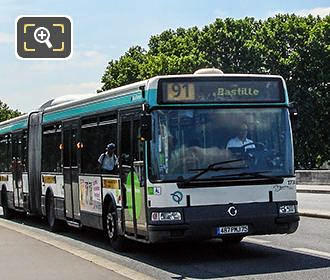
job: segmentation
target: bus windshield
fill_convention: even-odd
[[[160,181],[178,181],[188,179],[211,166],[220,164],[221,168],[210,168],[195,180],[218,180],[222,178],[237,178],[241,174],[263,174],[271,176],[293,176],[293,161],[292,138],[289,119],[289,114],[287,108],[253,108],[233,109],[229,108],[205,109],[166,109],[153,111],[153,135],[151,143],[151,156],[150,179]]]

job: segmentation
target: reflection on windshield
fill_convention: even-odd
[[[195,175],[199,169],[203,169],[217,162],[232,161],[222,166],[221,170],[212,170],[200,176],[197,180],[209,179],[216,176],[223,175],[228,176],[236,174],[239,168],[245,171],[254,172],[265,170],[270,170],[272,176],[293,176],[293,167],[292,144],[287,109],[273,108],[259,109],[193,109],[171,110],[161,110],[153,112],[153,139],[151,143],[151,179],[170,181],[189,178]],[[238,161],[235,159],[243,159]]]

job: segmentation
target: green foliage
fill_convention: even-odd
[[[283,76],[287,83],[290,101],[295,102],[299,112],[299,124],[295,139],[295,155],[297,168],[314,168],[319,166],[330,158],[329,135],[329,116],[330,46],[329,42],[330,34],[330,16],[323,18],[310,16],[304,17],[286,14],[273,17],[263,21],[257,21],[252,18],[238,19],[216,19],[214,23],[206,26],[201,30],[196,27],[187,29],[167,30],[150,38],[147,51],[138,46],[132,47],[120,59],[110,61],[102,78],[102,91],[159,75],[186,73],[192,73],[199,68],[208,67],[216,67],[227,73],[254,73],[277,74]]]
[[[8,105],[4,103],[0,100],[0,122],[16,117],[22,114],[19,111],[15,110],[11,110],[8,106]]]
[[[112,88],[131,83],[144,79],[141,75],[141,67],[146,61],[145,55],[146,51],[139,46],[135,46],[130,48],[119,60],[112,60],[109,62],[104,75],[103,76],[101,81],[104,83],[102,90],[106,90]]]

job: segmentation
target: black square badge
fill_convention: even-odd
[[[71,18],[64,16],[20,16],[16,22],[16,53],[19,58],[24,59],[66,59],[70,57],[72,53],[72,27]]]

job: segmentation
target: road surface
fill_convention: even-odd
[[[129,252],[123,253],[116,253],[106,243],[101,232],[91,229],[79,230],[71,229],[65,232],[57,234],[49,232],[46,223],[39,218],[28,217],[24,218],[18,218],[12,221],[0,220],[0,265],[1,273],[9,271],[11,278],[5,277],[0,279],[37,279],[35,272],[41,267],[41,274],[40,279],[65,279],[126,279],[185,279],[263,279],[308,280],[313,279],[326,280],[330,279],[330,219],[324,219],[301,217],[300,225],[296,233],[289,235],[255,236],[245,238],[239,246],[226,246],[219,240],[197,243],[151,245],[131,243]],[[329,207],[330,194],[304,194],[297,194],[301,210],[309,207],[317,211],[326,211]],[[59,274],[53,274],[57,268]],[[110,276],[115,271],[114,278]],[[8,263],[10,256],[12,260]]]

